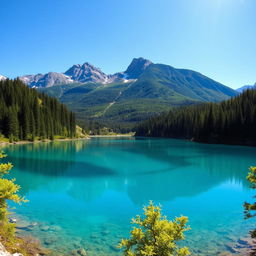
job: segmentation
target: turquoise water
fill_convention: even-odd
[[[115,247],[122,237],[127,237],[131,226],[130,219],[137,214],[141,213],[141,208],[150,200],[161,204],[165,214],[172,218],[181,214],[189,217],[189,223],[192,229],[188,232],[185,244],[189,246],[194,255],[217,255],[223,251],[228,251],[240,237],[246,236],[254,221],[243,220],[243,202],[252,200],[253,192],[245,179],[249,165],[256,165],[256,149],[248,147],[200,144],[181,140],[165,139],[119,138],[97,138],[89,140],[85,140],[8,146],[4,150],[8,153],[8,158],[15,166],[12,175],[22,187],[21,192],[30,202],[16,207],[15,211],[18,218],[35,224],[21,232],[27,235],[31,234],[39,238],[44,246],[55,250],[56,254],[65,252],[68,256],[71,251],[82,247],[86,249],[89,255],[121,255]]]

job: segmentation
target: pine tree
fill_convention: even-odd
[[[55,135],[68,136],[72,137],[75,136],[75,122],[76,122],[74,114],[72,112],[68,111],[66,107],[55,99],[41,93],[39,93],[34,89],[29,88],[19,80],[14,80],[0,81],[0,134],[2,134],[11,140],[15,139],[34,140],[36,136],[44,139],[52,139]]]

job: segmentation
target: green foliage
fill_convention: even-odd
[[[152,118],[145,122],[140,124],[136,129],[136,135],[140,136],[163,137],[185,138],[203,142],[223,143],[244,144],[256,145],[256,135],[255,131],[256,125],[256,90],[249,90],[236,97],[220,103],[210,103],[187,107],[184,107],[173,109],[167,114],[165,114]]]
[[[19,80],[6,80],[0,82],[0,133],[9,139],[10,142],[21,140],[29,140],[33,141],[35,137],[39,137],[42,139],[51,139],[55,135],[62,135],[68,137],[74,137],[76,130],[75,118],[74,113],[68,111],[66,107],[55,99],[44,94],[38,92],[34,89],[29,88]]]
[[[190,228],[186,225],[188,220],[187,217],[177,217],[172,221],[167,220],[166,216],[162,216],[161,209],[159,206],[155,206],[151,201],[148,206],[144,207],[144,217],[138,216],[132,220],[132,223],[138,225],[132,229],[130,238],[122,240],[118,247],[124,249],[124,255],[129,256],[171,256],[173,255],[178,256],[182,256],[191,255],[187,247],[178,248],[177,241],[184,240],[184,231],[190,230],[188,229]]]
[[[244,205],[244,211],[245,217],[246,219],[251,218],[256,216],[256,202],[252,203],[249,203],[245,202]],[[247,179],[250,183],[252,188],[255,189],[256,189],[256,167],[251,167],[249,168],[249,172],[247,178]],[[251,230],[251,234],[252,238],[256,238],[256,229],[252,231]]]
[[[14,179],[10,180],[3,177],[5,175],[9,173],[13,166],[11,163],[1,163],[0,166],[0,237],[2,238],[3,242],[7,244],[8,245],[12,244],[15,240],[15,225],[11,223],[9,223],[8,219],[7,200],[14,201],[12,202],[18,203],[25,202],[24,198],[19,196],[18,193],[20,186],[14,183],[15,181]],[[6,155],[2,152],[0,152],[0,159],[6,157]]]

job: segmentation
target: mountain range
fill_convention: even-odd
[[[246,85],[241,87],[235,90],[238,92],[241,93],[246,90],[251,89],[252,89],[256,88],[256,83],[253,85]]]
[[[142,58],[134,58],[125,71],[109,75],[87,62],[83,64],[76,64],[63,73],[50,72],[46,74],[29,75],[18,77],[30,87],[34,87],[43,92],[59,99],[77,114],[78,119],[83,120],[96,120],[110,125],[131,126],[137,122],[148,118],[152,116],[168,110],[172,107],[177,106],[196,104],[203,102],[218,102],[234,96],[238,94],[238,92],[199,73],[192,70],[182,69],[178,69],[168,65],[160,64],[154,64],[149,60]]]
[[[30,87],[40,88],[56,86],[57,85],[75,83],[98,83],[107,84],[115,82],[127,82],[128,79],[135,79],[139,77],[146,68],[148,66],[153,63],[151,61],[141,58],[137,58],[139,59],[134,59],[125,72],[119,72],[114,74],[108,75],[103,72],[98,68],[94,66],[87,62],[83,64],[78,64],[74,65],[67,70],[63,73],[51,72],[44,74],[29,75],[19,76],[18,78],[25,83]]]

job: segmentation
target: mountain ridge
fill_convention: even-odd
[[[256,83],[253,85],[246,85],[241,87],[235,90],[240,93],[241,93],[246,90],[256,88]]]
[[[88,62],[86,62],[83,64],[75,64],[62,73],[54,72],[49,72],[45,74],[40,73],[33,75],[26,75],[20,76],[17,78],[25,83],[30,87],[39,87],[37,88],[45,87],[49,87],[61,84],[80,83],[98,83],[107,84],[115,82],[126,82],[129,80],[138,78],[149,65],[153,64],[152,62],[141,57],[139,58],[134,58],[128,67],[124,72],[118,72],[114,74],[108,74],[104,73],[101,69],[94,66]]]
[[[58,98],[77,114],[78,119],[82,120],[87,119],[106,123],[110,126],[114,123],[122,125],[130,125],[158,114],[166,111],[173,107],[187,105],[196,104],[204,102],[217,102],[228,99],[238,94],[235,90],[213,80],[196,71],[185,69],[177,69],[171,66],[163,64],[155,64],[148,60],[141,58],[134,58],[126,70],[112,75],[108,75],[107,80],[105,75],[99,77],[95,80],[92,79],[83,83],[79,82],[55,86],[39,89],[50,95]],[[67,73],[76,75],[81,78],[80,73],[82,65],[77,65]],[[98,76],[99,69],[95,71]],[[77,72],[73,71],[78,68]],[[92,64],[89,68],[93,68]]]

